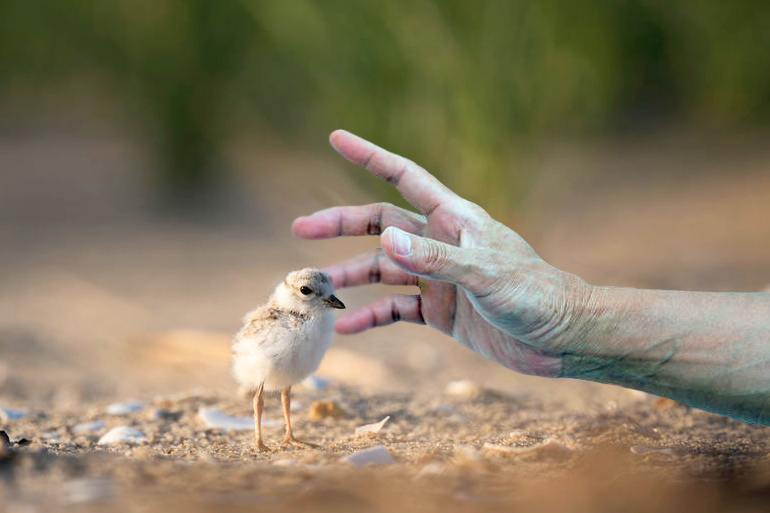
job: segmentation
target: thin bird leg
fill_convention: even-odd
[[[259,385],[253,400],[255,427],[255,438],[257,449],[262,452],[268,450],[268,447],[262,442],[261,427],[261,422],[264,403],[263,396],[264,382]]]
[[[290,416],[290,410],[291,398],[290,394],[291,390],[291,386],[282,391],[281,396],[283,411],[286,427],[286,433],[282,445],[286,445],[291,443],[295,441],[292,431],[291,421]]]
[[[286,435],[281,445],[294,445],[314,447],[319,447],[313,444],[296,439],[293,435],[290,416],[291,394],[291,387],[289,387],[282,391],[281,397],[284,417],[286,425]]]

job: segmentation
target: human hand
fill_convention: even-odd
[[[329,208],[295,220],[291,229],[296,236],[308,239],[323,239],[344,236],[381,235],[382,247],[326,269],[338,289],[373,283],[420,286],[420,295],[393,295],[348,314],[336,322],[337,333],[351,334],[403,320],[428,325],[454,338],[467,347],[513,370],[527,374],[555,377],[562,374],[562,357],[587,329],[591,287],[579,278],[550,266],[514,231],[491,218],[481,207],[461,198],[416,164],[345,131],[335,131],[330,138],[331,145],[347,159],[392,184],[421,215],[384,203]]]

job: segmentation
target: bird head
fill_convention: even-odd
[[[345,305],[334,295],[334,286],[329,275],[322,271],[311,268],[307,268],[291,272],[276,289],[273,295],[273,300],[282,308],[304,313],[316,313],[331,308],[344,309]]]

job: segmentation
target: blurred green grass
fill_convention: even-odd
[[[468,197],[496,209],[521,197],[530,179],[526,166],[517,165],[517,149],[550,137],[615,132],[678,124],[725,131],[766,125],[770,117],[770,3],[760,0],[715,1],[613,0],[469,1],[455,0],[325,0],[3,0],[0,4],[0,100],[15,102],[14,91],[47,91],[74,77],[87,77],[112,96],[133,129],[160,156],[156,172],[165,188],[182,195],[204,188],[225,172],[220,153],[223,143],[242,134],[269,132],[291,144],[316,146],[334,128],[346,128],[421,163]]]

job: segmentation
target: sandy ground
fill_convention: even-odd
[[[282,426],[276,397],[268,401],[266,439],[275,450],[265,454],[254,451],[252,432],[211,428],[198,415],[204,407],[242,418],[250,416],[250,399],[238,396],[228,372],[229,339],[246,311],[262,301],[288,269],[331,263],[374,247],[377,239],[311,242],[295,241],[286,234],[294,216],[332,205],[372,201],[345,174],[352,171],[332,156],[294,155],[279,146],[266,153],[241,144],[230,149],[236,179],[221,193],[225,204],[194,222],[161,215],[147,194],[141,151],[112,136],[38,137],[0,139],[0,408],[26,413],[22,418],[0,417],[12,444],[0,453],[0,503],[5,511],[108,510],[114,511],[209,510],[395,510],[680,511],[759,510],[770,483],[767,428],[748,425],[619,388],[568,380],[546,380],[513,374],[427,329],[405,324],[337,340],[319,372],[330,384],[323,391],[301,386],[295,393],[296,434],[319,448],[281,448]],[[541,174],[522,210],[509,220],[549,262],[599,284],[710,290],[761,291],[770,281],[770,202],[767,146],[752,140],[723,146],[665,138],[651,141],[619,141],[600,148],[553,146],[540,157]],[[380,444],[394,463],[361,469],[343,461],[346,456]],[[98,445],[99,438],[119,425],[139,429],[148,440],[134,444]],[[384,287],[341,291],[340,296],[351,307],[385,294]],[[332,401],[344,413],[339,417],[317,418],[310,414],[316,401]],[[355,428],[391,416],[379,434],[356,437]],[[137,412],[109,414],[110,403],[141,402]],[[448,383],[467,379],[474,385],[464,394],[447,394]]]

